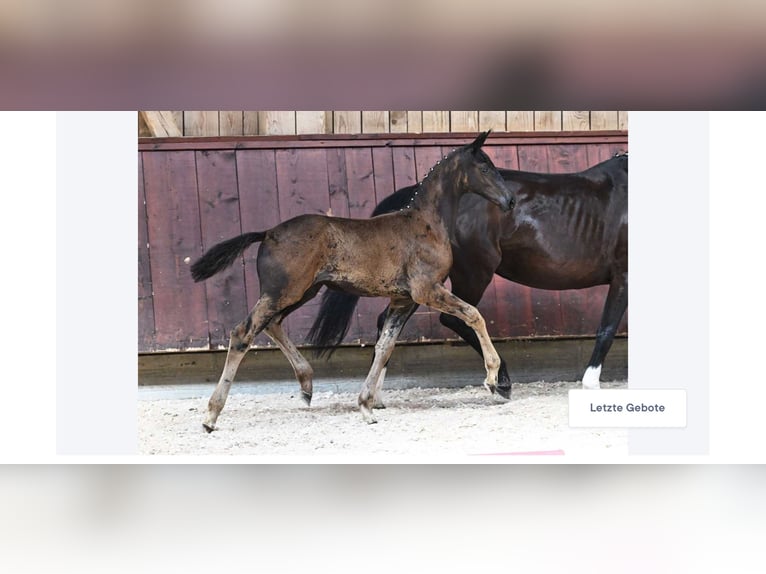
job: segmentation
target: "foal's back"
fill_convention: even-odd
[[[313,215],[301,215],[280,224],[267,232],[258,254],[258,270],[263,288],[281,290],[289,278],[298,279],[300,283],[296,288],[307,288],[313,284],[327,284],[361,296],[409,295],[413,274],[424,273],[446,276],[451,264],[447,235],[442,230],[422,219],[417,212],[408,211],[385,215],[370,219],[354,219]]]

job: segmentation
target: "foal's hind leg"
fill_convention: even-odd
[[[231,385],[240,364],[256,335],[263,330],[277,312],[270,298],[262,297],[256,304],[246,320],[237,325],[231,332],[229,347],[225,364],[219,381],[209,400],[207,416],[203,425],[208,432],[212,432],[215,428],[215,424],[226,402]]]
[[[265,329],[265,332],[278,346],[291,364],[300,385],[302,397],[306,404],[310,406],[312,395],[313,381],[313,370],[311,366],[305,358],[298,350],[294,344],[286,335],[281,325],[282,317],[277,320],[273,320]]]
[[[605,305],[596,339],[595,346],[582,380],[582,388],[587,389],[600,389],[600,375],[604,359],[610,349],[619,324],[627,307],[628,299],[628,287],[627,272],[613,281],[610,285],[606,300]]]
[[[375,387],[376,389],[374,400],[373,408],[378,409],[386,409],[385,405],[383,401],[382,390],[383,384],[387,373],[388,361],[387,361],[382,369]],[[377,337],[380,338],[387,317],[389,313],[390,307],[387,306],[385,310],[378,316],[377,323]],[[406,316],[403,318],[402,327],[404,326],[412,315],[417,309],[419,305],[416,304],[411,306],[411,308]]]
[[[382,373],[393,350],[398,336],[407,320],[417,306],[416,304],[410,301],[396,303],[392,301],[378,340],[375,347],[375,356],[359,397],[358,401],[363,418],[370,424],[377,422],[373,414],[372,409],[383,381]]]
[[[413,294],[413,298],[419,303],[423,304],[445,313],[455,316],[463,321],[474,330],[478,338],[484,359],[487,376],[483,385],[493,394],[497,388],[498,374],[501,361],[488,335],[484,319],[476,308],[460,299],[448,290],[441,284],[436,284],[430,289],[422,289]]]

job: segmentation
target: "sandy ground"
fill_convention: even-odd
[[[627,455],[627,429],[581,429],[568,427],[568,389],[581,387],[579,383],[526,383],[515,385],[510,402],[491,395],[482,387],[409,389],[385,391],[386,409],[376,411],[377,425],[364,423],[356,405],[357,393],[324,391],[314,393],[312,407],[306,407],[297,393],[231,394],[218,421],[218,430],[208,435],[201,426],[208,398],[139,400],[138,405],[139,453],[144,454],[308,455],[479,455],[539,452],[553,454],[601,456]],[[627,383],[602,383],[602,388],[627,388]]]

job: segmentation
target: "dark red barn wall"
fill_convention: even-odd
[[[138,161],[139,261],[138,309],[139,352],[225,348],[229,330],[244,318],[257,299],[259,290],[255,263],[257,245],[245,252],[242,265],[236,265],[200,285],[191,281],[189,264],[215,243],[247,231],[266,229],[300,213],[318,213],[350,217],[368,217],[377,202],[397,189],[420,180],[437,160],[455,147],[471,141],[475,134],[452,134],[397,137],[390,134],[383,136],[290,136],[263,138],[173,138],[140,140]],[[558,292],[530,289],[496,277],[479,305],[494,338],[594,335],[598,323],[607,287]],[[546,172],[580,171],[628,148],[626,132],[495,134],[484,147],[498,167]],[[455,334],[441,326],[436,313],[421,307],[401,334],[400,341],[437,341],[456,338]],[[371,344],[375,342],[377,314],[385,307],[385,299],[361,299],[346,342]],[[284,320],[287,332],[298,345],[303,344],[319,303],[319,296]],[[255,346],[273,346],[265,334],[256,338]]]

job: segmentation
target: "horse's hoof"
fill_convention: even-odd
[[[311,405],[312,394],[304,391],[301,391],[301,397],[308,407]]]
[[[502,386],[498,385],[496,389],[498,394],[502,397],[506,399],[510,399],[511,395],[511,387],[510,385],[506,386]]]
[[[489,384],[485,381],[483,385],[487,391],[488,390],[491,394],[495,394],[496,388],[496,386],[493,386]]]
[[[215,429],[215,427],[214,426],[207,423],[203,423],[203,427],[208,434],[214,431]]]
[[[386,405],[384,403],[380,402],[381,403],[376,403],[373,405],[373,409],[386,409]]]

